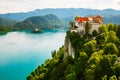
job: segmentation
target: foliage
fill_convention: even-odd
[[[72,21],[70,21],[69,24],[72,28],[74,26],[74,22]]]
[[[15,27],[9,26],[0,26],[0,36],[2,34],[6,34],[8,32],[12,31],[17,30]]]
[[[95,29],[92,33],[93,36],[96,36],[98,33]]]
[[[82,37],[81,38],[79,34],[73,32],[67,31],[67,36],[65,37],[69,38],[70,41],[72,46],[75,50],[75,58],[70,57],[72,56],[67,56],[66,59],[63,59],[64,55],[64,45],[58,52],[54,51],[52,53],[52,59],[46,60],[45,63],[40,66],[27,77],[27,80],[116,80],[120,79],[120,43],[119,45],[120,41],[119,34],[120,32],[118,32],[120,29],[118,25],[111,24],[103,25],[105,24],[101,25],[100,30],[101,32],[95,36],[93,36],[90,38],[85,35]],[[67,45],[69,45],[68,43]],[[92,38],[93,37],[95,38]]]
[[[104,33],[107,29],[105,24],[101,24],[99,28],[99,32],[102,33]]]
[[[104,53],[107,54],[117,54],[118,52],[119,51],[114,43],[110,43],[106,45],[104,49]]]
[[[84,50],[87,54],[89,57],[96,49],[96,40],[92,40],[88,42],[87,42],[83,45],[84,49]]]
[[[76,73],[74,72],[72,73],[71,73],[66,76],[66,80],[78,80],[76,76]]]
[[[119,24],[116,34],[118,37],[119,39],[120,37],[120,26]]]
[[[1,18],[0,16],[0,26],[12,26],[17,23],[17,21],[4,18]]]
[[[45,29],[49,30],[58,29],[65,29],[66,28],[66,24],[59,19],[59,18],[52,14],[47,14],[49,15],[41,16],[36,16],[30,17],[26,19],[23,21],[19,22],[14,25],[14,27],[16,27],[22,30],[25,29],[31,29],[38,28],[44,30]]]
[[[119,40],[117,36],[116,37],[116,32],[112,31],[110,31],[108,32],[107,43],[113,43],[118,44],[119,42]]]
[[[85,40],[83,39],[85,38],[80,37],[80,35],[76,33],[73,32],[72,34],[70,31],[67,31],[67,36],[70,40],[72,45],[75,50],[76,54],[76,58],[79,54],[80,49],[81,50]]]
[[[90,32],[90,27],[88,22],[86,22],[85,29],[85,33],[87,36]]]
[[[112,66],[112,68],[114,73],[118,78],[120,75],[120,63],[118,63]]]
[[[114,74],[113,76],[111,76],[109,80],[117,80],[117,78]]]

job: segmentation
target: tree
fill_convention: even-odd
[[[118,58],[116,54],[111,55],[110,53],[109,55],[107,55],[108,58],[111,65],[112,67]]]
[[[87,36],[90,32],[90,27],[89,22],[86,22],[85,29],[85,33]]]
[[[102,80],[107,80],[107,75],[106,75],[102,77]]]
[[[101,24],[99,28],[99,32],[102,33],[106,31],[107,29],[105,24]]]
[[[95,29],[92,33],[93,36],[96,36],[98,34],[96,30]]]
[[[68,31],[67,34],[67,38],[70,39],[71,44],[75,51],[75,57],[78,57],[79,53],[79,49],[80,50],[84,47],[82,47],[84,43],[85,40],[81,37],[80,36],[78,33],[73,33],[75,32],[71,33]]]
[[[107,75],[107,77],[111,77],[109,76],[113,75],[113,71],[112,70],[110,61],[108,56],[107,55],[103,55],[101,58],[100,64],[96,67],[100,67],[99,72],[100,75],[102,76]]]
[[[76,76],[76,73],[74,72],[72,73],[71,73],[66,76],[66,80],[78,80]]]
[[[77,17],[76,15],[75,20],[80,17],[78,15]]]
[[[118,52],[119,51],[114,43],[109,43],[105,46],[104,50],[104,54],[117,54]]]
[[[71,27],[74,27],[74,23],[75,22],[71,21],[69,23]]]
[[[90,41],[85,43],[84,46],[85,51],[89,57],[96,49],[96,40],[92,40]]]
[[[97,44],[100,49],[104,47],[105,43],[105,34],[101,34],[97,36],[96,37]]]
[[[120,26],[119,24],[116,34],[118,37],[119,39],[120,37]]]
[[[86,68],[85,73],[85,80],[89,79],[90,80],[95,80],[95,71],[96,65],[94,64],[92,64],[87,67],[89,68]]]
[[[114,31],[114,24],[110,23],[108,25],[107,23],[108,31],[112,30],[110,31]]]
[[[34,77],[30,74],[26,79],[28,80],[32,80],[33,78]]]
[[[91,56],[88,61],[88,64],[95,64],[95,65],[99,64],[100,60],[100,55],[96,52],[94,52]]]
[[[75,61],[76,68],[76,72],[77,78],[83,80],[84,78],[84,70],[85,70],[88,58],[88,55],[84,52],[80,52],[79,56]]]
[[[109,31],[108,34],[107,41],[105,42],[109,43],[113,43],[118,44],[119,42],[119,40],[117,36],[116,37],[116,32],[112,31]]]
[[[67,56],[66,59],[65,63],[68,65],[69,64],[74,64],[74,58],[73,60],[72,56]]]
[[[112,69],[115,75],[118,77],[120,76],[120,63],[115,64],[113,67],[112,65]]]
[[[100,33],[104,33],[105,39],[105,43],[107,41],[108,33],[108,29],[106,25],[104,24],[102,24],[99,29]]]
[[[56,55],[56,51],[55,49],[52,53],[52,57],[54,57]]]
[[[117,80],[117,78],[114,74],[113,76],[111,76],[109,80]]]
[[[118,29],[118,25],[114,24],[114,30],[116,33]]]
[[[64,76],[64,71],[66,68],[65,69],[65,64],[61,62],[60,65],[59,63],[57,67],[56,65],[53,69],[51,73],[51,77],[50,80],[58,80]],[[50,74],[49,73],[49,75],[50,75]]]

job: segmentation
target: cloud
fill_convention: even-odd
[[[120,0],[113,0],[114,3],[118,5],[120,5]]]
[[[109,8],[116,9],[120,10],[120,0],[1,0],[0,2],[0,6],[1,10],[0,8],[0,13],[16,12],[20,12],[29,11],[37,9],[50,8],[85,8],[100,9],[104,9]]]

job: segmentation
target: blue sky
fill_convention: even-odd
[[[118,10],[120,10],[120,0],[0,0],[0,13],[4,13],[15,12],[24,12],[33,10],[37,9],[52,8],[84,8],[99,9],[103,9],[110,8]]]

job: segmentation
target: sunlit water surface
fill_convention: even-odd
[[[45,31],[44,33],[40,34],[32,34],[28,32],[24,31],[20,32],[11,32],[6,35],[1,35],[0,38],[0,80],[25,80],[28,75],[39,65],[43,63],[46,59],[51,58],[51,51],[56,50],[58,50],[64,43],[65,35],[65,31]]]

